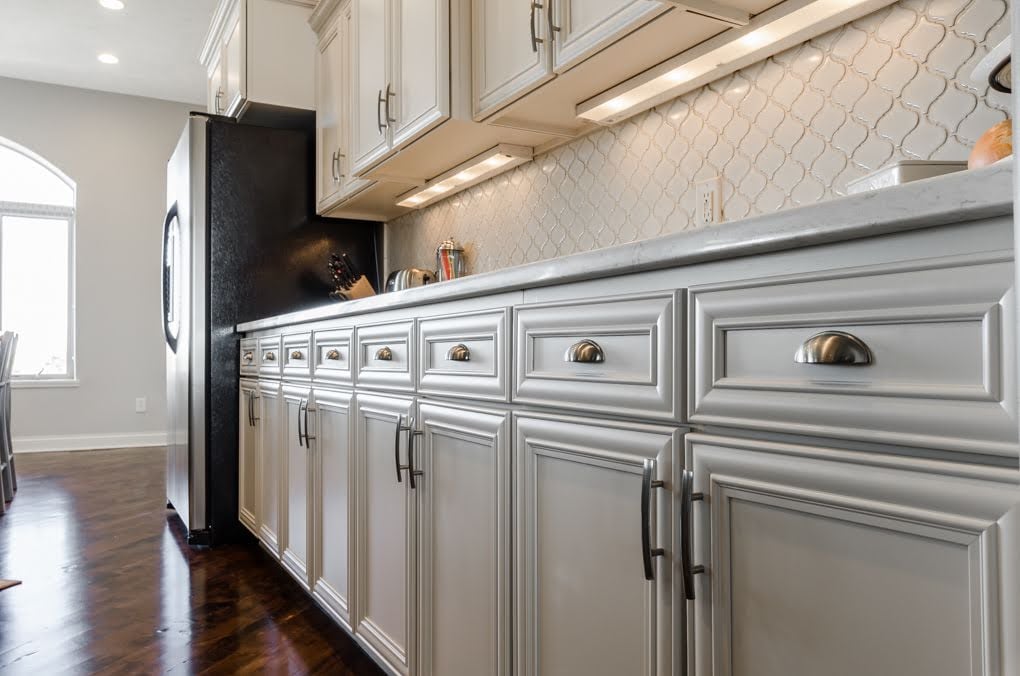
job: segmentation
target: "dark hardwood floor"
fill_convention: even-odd
[[[0,592],[0,674],[226,674],[249,673],[292,674],[378,674],[376,666],[255,543],[194,551],[184,543],[180,524],[165,507],[164,454],[156,449],[18,455],[19,490],[7,513],[0,517],[0,578],[22,579],[23,584]]]

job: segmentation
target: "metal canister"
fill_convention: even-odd
[[[436,250],[437,272],[439,281],[444,281],[459,278],[465,276],[465,266],[464,249],[457,244],[452,238],[450,238],[440,243]]]

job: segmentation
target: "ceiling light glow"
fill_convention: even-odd
[[[102,53],[97,56],[98,61],[104,64],[110,65],[119,64],[119,58],[114,55],[110,53]]]
[[[121,0],[99,0],[99,4],[106,9],[118,11],[124,9],[125,3]]]

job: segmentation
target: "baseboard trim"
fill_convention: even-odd
[[[89,435],[29,436],[13,438],[14,454],[25,453],[93,450],[147,447],[162,447],[166,445],[166,432],[150,432],[148,433],[132,433]]]

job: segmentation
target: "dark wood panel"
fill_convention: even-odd
[[[377,667],[254,542],[198,551],[186,546],[179,521],[165,508],[164,453],[153,449],[19,455],[19,490],[6,515],[0,517],[0,578],[19,578],[24,584],[0,592],[0,672],[7,674],[103,673],[118,674],[159,673],[204,674],[267,673],[379,674]]]

